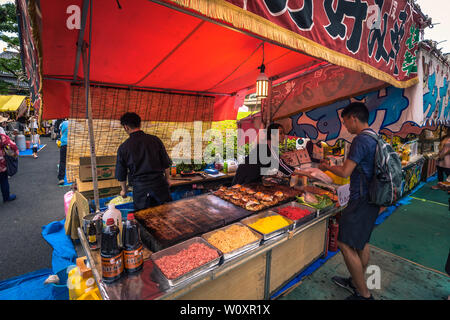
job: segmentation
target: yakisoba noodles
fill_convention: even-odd
[[[225,230],[220,230],[212,234],[207,240],[211,244],[217,248],[224,253],[228,253],[255,241],[259,238],[253,234],[247,227],[237,225],[233,225]]]

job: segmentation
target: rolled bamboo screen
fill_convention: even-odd
[[[214,97],[165,93],[138,90],[92,86],[90,91],[93,117],[95,148],[96,156],[116,155],[118,148],[128,137],[120,124],[120,117],[126,112],[136,112],[142,119],[141,128],[144,132],[158,136],[164,144],[170,157],[175,146],[179,144],[180,140],[172,141],[173,133],[178,129],[185,129],[194,140],[194,127],[198,132],[200,127],[203,132],[211,128],[213,116]],[[72,85],[72,99],[69,124],[66,173],[68,182],[74,182],[79,174],[79,157],[90,157],[90,150],[87,119],[86,120],[85,92],[82,86]],[[194,150],[194,141],[191,141],[191,157],[202,157],[198,150]],[[206,147],[207,141],[202,141],[202,147]]]

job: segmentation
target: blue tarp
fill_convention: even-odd
[[[44,269],[36,271],[0,282],[0,300],[55,300],[68,299],[68,289],[64,287],[56,287],[50,284],[46,285],[43,283],[50,275],[65,272],[66,267],[76,264],[77,254],[70,238],[65,233],[64,226],[65,220],[53,222],[42,227],[42,235],[47,242],[53,247],[52,262],[52,270],[48,269]]]
[[[53,286],[49,285],[44,285],[44,281],[53,273],[51,269],[42,269],[27,274],[16,277],[0,282],[0,300],[54,300]]]
[[[66,235],[64,227],[65,219],[61,221],[56,221],[42,227],[42,235],[47,242],[53,247],[52,262],[52,269],[55,274],[59,271],[65,268],[70,265],[76,264],[77,253],[69,236]]]
[[[32,156],[33,154],[32,148],[28,149],[24,150],[26,151],[20,151],[19,156]],[[38,149],[38,153],[39,152],[47,145],[45,144],[43,145],[39,145]]]

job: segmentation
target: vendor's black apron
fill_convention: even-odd
[[[169,186],[166,179],[163,174],[145,178],[142,177],[133,181],[133,194],[134,210],[142,210],[150,207],[157,206],[172,200],[170,194]]]

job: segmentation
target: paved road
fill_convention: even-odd
[[[19,157],[19,172],[9,180],[11,192],[17,195],[17,199],[12,202],[4,203],[0,201],[0,281],[44,268],[51,268],[52,254],[52,248],[41,235],[42,227],[52,222],[64,219],[64,207],[63,198],[65,193],[70,190],[70,187],[58,187],[57,182],[57,165],[59,161],[59,150],[55,142],[48,138],[43,137],[40,144],[46,144],[45,148],[39,152],[39,159],[34,159],[30,157]]]

